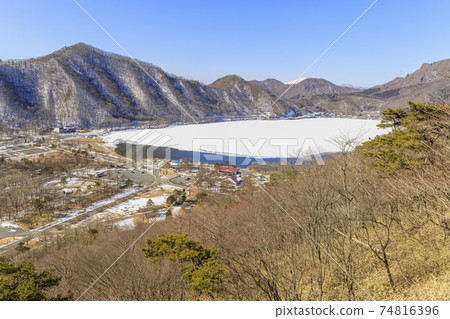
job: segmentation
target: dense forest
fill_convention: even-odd
[[[355,148],[358,139],[335,138],[342,151],[323,165],[311,164],[303,167],[274,171],[269,184],[263,189],[247,178],[241,191],[225,194],[208,193],[194,208],[180,216],[155,224],[139,224],[134,230],[112,231],[99,225],[95,237],[88,231],[75,231],[49,246],[22,252],[12,259],[0,259],[0,300],[58,299],[105,300],[448,300],[450,280],[449,245],[450,228],[449,147],[450,110],[448,106],[435,106],[410,103],[408,109],[386,109],[381,126],[393,128],[390,134],[379,136]],[[106,269],[124,252],[123,256],[105,273]]]

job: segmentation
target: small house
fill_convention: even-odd
[[[180,160],[174,160],[170,162],[172,166],[176,166],[181,164],[183,163],[183,159],[178,159]]]
[[[236,175],[239,174],[239,169],[231,167],[221,167],[220,169],[220,173],[226,176]]]

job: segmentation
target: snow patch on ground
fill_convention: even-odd
[[[58,219],[55,221],[44,226],[30,230],[32,231],[47,230],[76,217],[90,212],[98,208],[112,203],[122,198],[132,194],[138,191],[138,188],[132,188],[126,191],[115,195],[109,198],[96,202],[89,206],[85,208],[75,211],[70,214]],[[92,216],[79,222],[70,227],[75,227],[82,223],[83,223],[92,218]]]
[[[164,221],[166,217],[166,213],[164,213],[166,212],[162,213],[156,217],[150,218],[149,219],[149,223],[160,222],[160,221]]]
[[[79,178],[73,177],[71,177],[66,179],[66,183],[64,185],[66,187],[68,187],[76,185],[82,182],[83,182],[83,180]],[[46,186],[48,186],[56,184],[63,185],[62,182],[61,184],[61,179],[55,179],[43,184]]]
[[[97,174],[106,172],[110,169],[109,168],[105,168],[97,169],[93,168],[86,172],[87,174],[92,176]]]
[[[180,214],[181,206],[181,205],[179,206],[173,206],[171,209],[173,217],[174,216],[178,216]]]
[[[159,187],[162,188],[164,190],[169,190],[180,189],[182,188],[170,185],[163,185]]]
[[[136,212],[140,209],[146,206],[148,201],[148,198],[139,198],[137,199],[132,199],[122,203],[110,209],[103,211],[105,212],[109,212],[113,214],[128,215],[132,214]]]
[[[135,227],[135,223],[133,219],[132,218],[128,218],[128,219],[123,220],[116,223],[115,224],[119,229],[123,230],[127,230],[134,229]]]
[[[66,183],[65,186],[68,187],[79,184],[80,183],[84,181],[79,178],[76,178],[73,177],[66,179]]]
[[[168,196],[170,195],[160,195],[162,196],[153,197],[149,198],[152,200],[154,206],[160,206],[165,204]]]
[[[5,221],[1,223],[0,226],[1,227],[8,228],[6,227],[11,228],[19,228],[19,226],[9,221]]]

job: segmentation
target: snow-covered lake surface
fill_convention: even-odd
[[[169,147],[187,151],[208,152],[212,153],[267,158],[284,158],[296,155],[307,148],[315,152],[326,153],[338,152],[339,148],[332,139],[345,136],[353,138],[358,137],[361,143],[378,135],[385,134],[389,130],[378,128],[379,120],[327,118],[314,118],[312,119],[284,120],[256,120],[212,123],[205,124],[174,126],[158,129],[115,131],[104,137],[104,142],[110,145],[115,145],[125,141],[133,144]]]

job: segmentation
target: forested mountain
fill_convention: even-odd
[[[311,109],[328,112],[332,112],[355,115],[360,115],[366,112],[371,112],[388,108],[405,108],[408,101],[415,101],[421,103],[436,103],[441,104],[450,102],[450,59],[437,62],[423,64],[420,69],[404,77],[399,77],[387,83],[362,90],[341,86],[337,86],[323,79],[305,79],[294,85],[285,93],[284,97],[294,100],[299,109]],[[268,79],[264,81],[252,81],[276,95],[280,95],[290,86],[274,79]]]
[[[3,127],[29,126],[34,127],[76,126],[83,127],[117,126],[142,121],[157,124],[202,121],[215,121],[226,118],[232,119],[258,117],[265,114],[280,115],[290,113],[303,114],[313,111],[319,111],[359,116],[390,107],[405,107],[408,100],[423,102],[446,99],[450,96],[450,59],[424,65],[412,74],[366,90],[362,90],[336,85],[323,79],[305,79],[295,84],[275,103],[276,99],[290,86],[274,79],[248,82],[236,75],[225,76],[209,85],[170,74],[151,64],[106,52],[83,43],[79,43],[39,58],[17,61],[0,62],[0,120]]]
[[[296,99],[300,98],[309,97],[314,95],[327,94],[335,94],[355,92],[359,90],[352,88],[343,86],[339,86],[332,83],[324,79],[316,78],[307,78],[294,84],[286,84],[274,79],[267,79],[263,81],[252,81],[252,83],[256,84],[266,89],[279,97],[282,93],[284,98]]]
[[[118,55],[105,52],[88,45],[81,43],[39,58],[21,61],[12,61],[0,64],[0,119],[5,123],[15,124],[33,121],[40,125],[73,125],[89,127],[104,123],[119,124],[137,120],[175,122],[182,121],[193,122],[188,113],[196,120],[213,120],[225,117],[248,117],[272,110],[271,105],[275,98],[263,90],[251,89],[247,82],[241,80],[237,86],[221,90],[219,85],[208,86],[199,82],[186,79],[168,74],[156,66]],[[295,103],[279,101],[277,104],[287,108]]]

